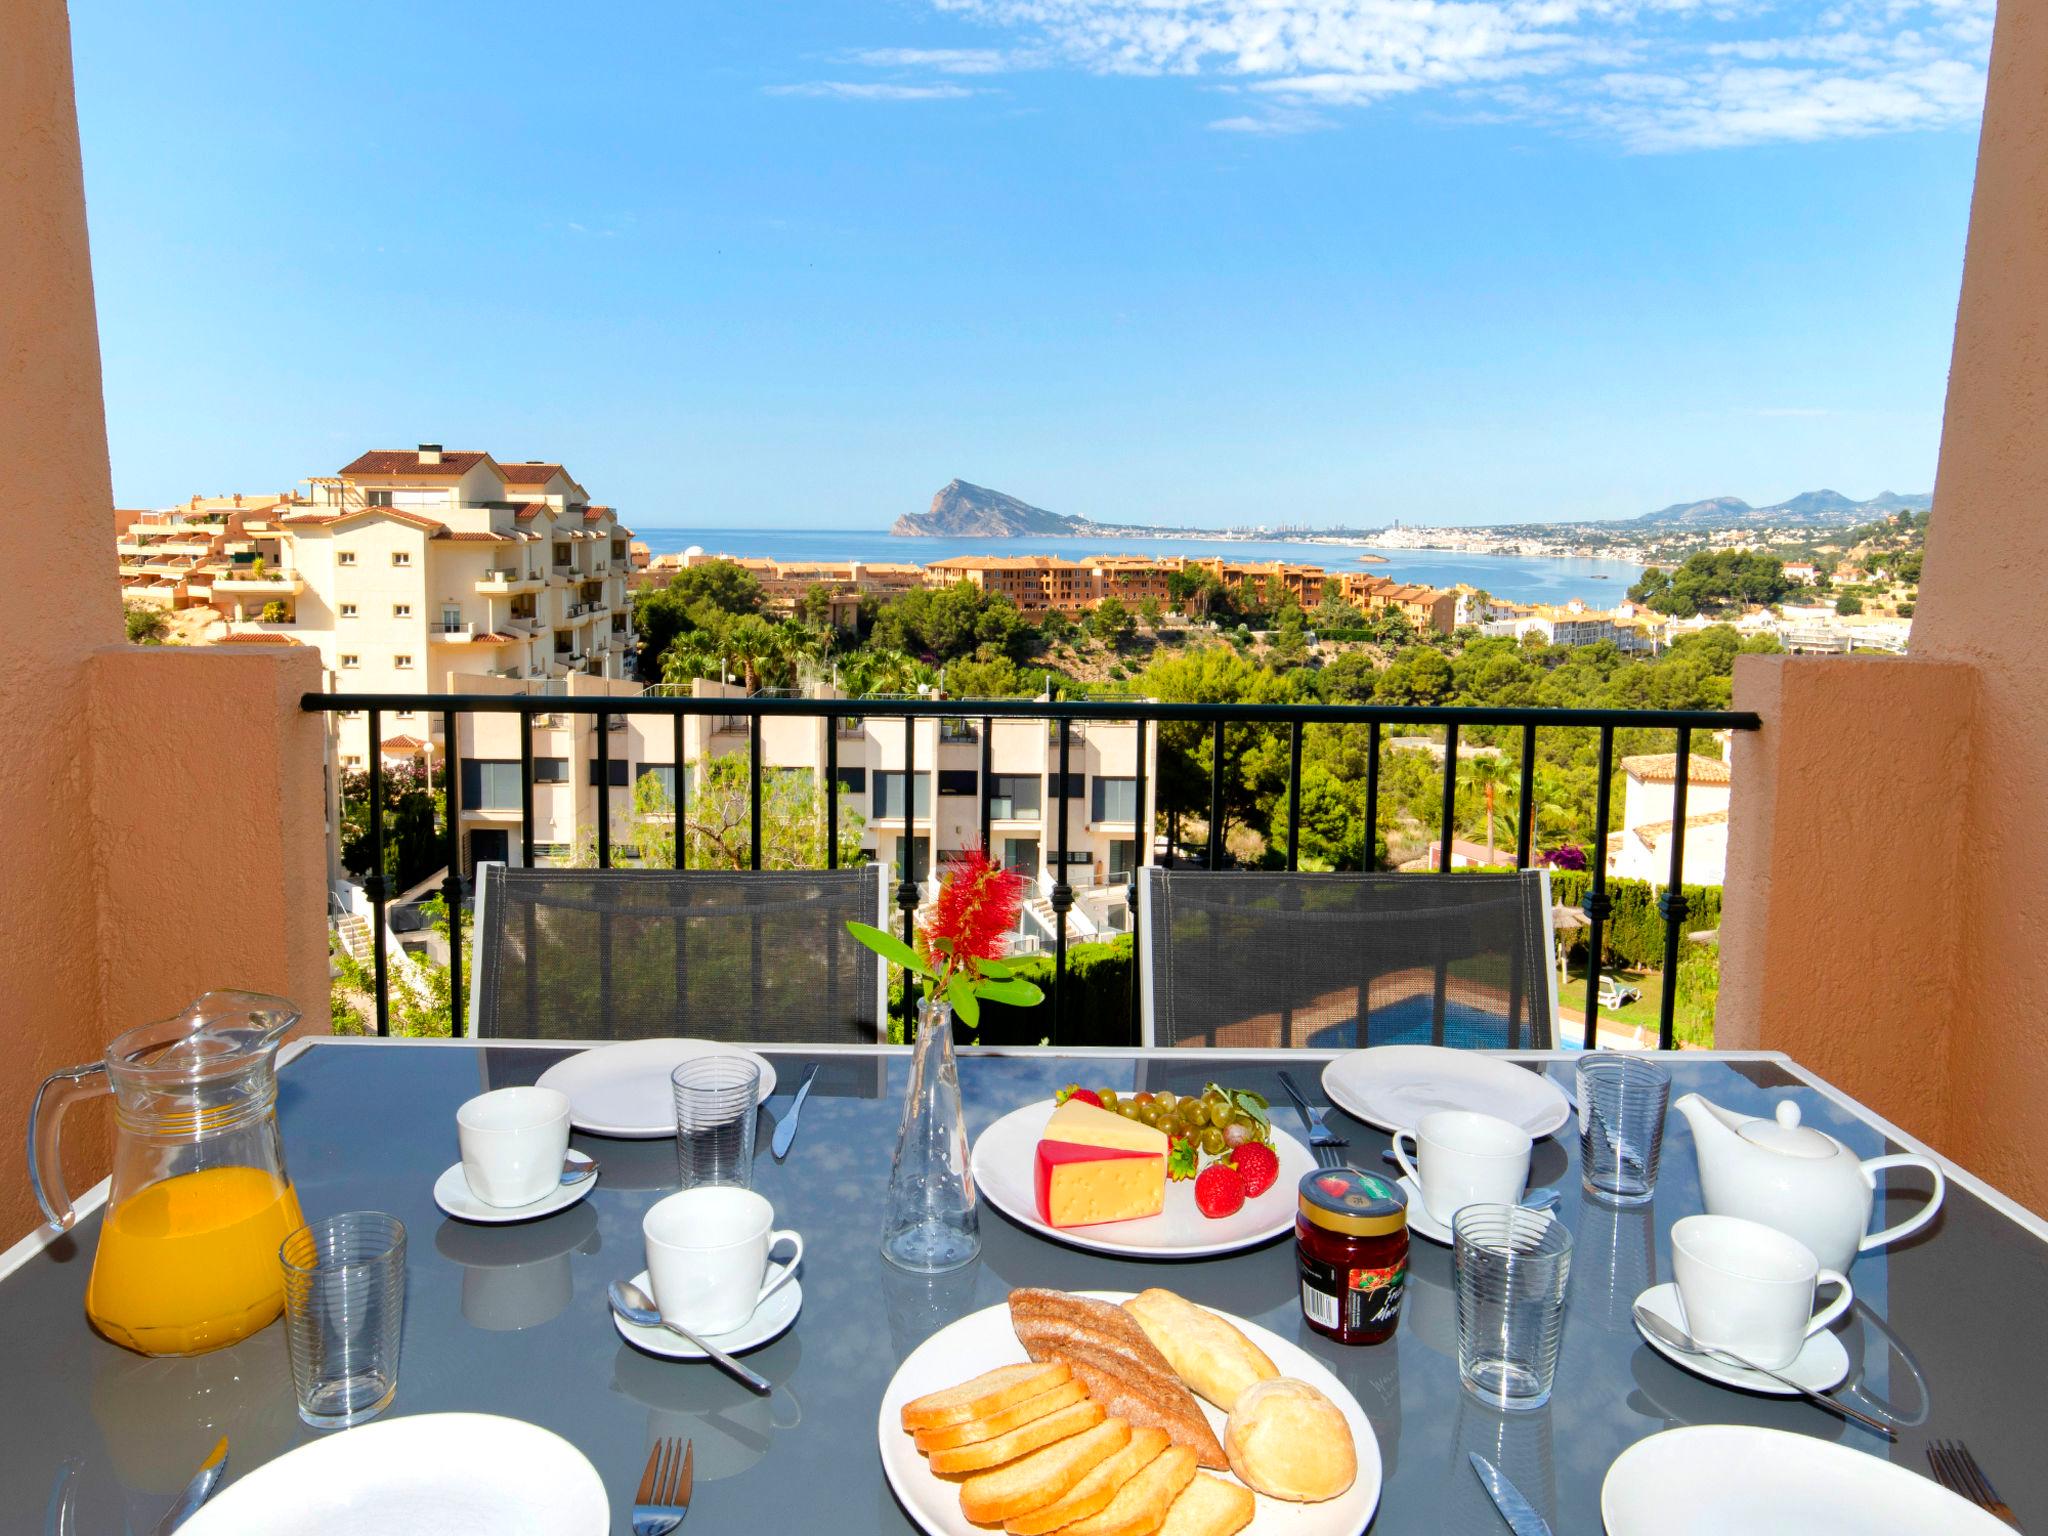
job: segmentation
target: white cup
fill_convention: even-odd
[[[701,1186],[669,1195],[650,1208],[643,1221],[648,1274],[656,1305],[665,1319],[700,1335],[725,1333],[743,1325],[773,1292],[792,1278],[803,1253],[803,1238],[793,1230],[773,1230],[773,1206],[758,1193],[736,1186]],[[795,1250],[785,1262],[770,1269],[769,1252],[787,1241]]]
[[[1397,1162],[1421,1193],[1429,1214],[1447,1228],[1460,1208],[1473,1204],[1518,1205],[1527,1185],[1533,1140],[1522,1128],[1497,1117],[1473,1111],[1439,1110],[1423,1116],[1415,1129],[1396,1131],[1391,1146]],[[1417,1146],[1413,1163],[1403,1145],[1403,1137],[1412,1138]]]
[[[1685,1328],[1702,1345],[1722,1350],[1769,1369],[1780,1369],[1795,1361],[1806,1339],[1838,1318],[1852,1303],[1851,1283],[1838,1271],[1821,1267],[1812,1251],[1796,1239],[1760,1223],[1728,1216],[1696,1215],[1681,1219],[1672,1228],[1673,1272]],[[1818,1312],[1813,1311],[1816,1287],[1824,1282],[1839,1287],[1837,1296]]]
[[[489,1092],[465,1102],[456,1113],[464,1179],[475,1198],[490,1206],[508,1208],[534,1204],[560,1185],[570,1133],[570,1101],[562,1092],[538,1087],[514,1087]]]

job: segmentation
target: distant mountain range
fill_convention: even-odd
[[[1083,518],[1054,513],[1031,505],[1015,497],[954,478],[935,495],[926,513],[900,515],[890,532],[898,537],[1011,537],[1031,535],[1085,537],[1101,532],[1100,526]]]
[[[1777,504],[1756,508],[1738,497],[1724,496],[1688,503],[1674,504],[1629,520],[1636,525],[1672,527],[1725,527],[1746,525],[1801,526],[1850,525],[1903,510],[1923,511],[1931,506],[1931,494],[1902,495],[1888,491],[1864,501],[1856,501],[1828,488],[1802,493]]]

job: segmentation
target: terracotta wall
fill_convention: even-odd
[[[1792,1051],[2036,1210],[2048,1205],[2048,952],[2048,613],[2040,589],[2048,564],[2048,110],[2048,5],[2007,3],[1999,8],[1927,555],[1908,659],[1745,661],[1737,665],[1735,704],[1764,714],[1765,732],[1736,742],[1736,796],[1724,941],[1724,1035]]]
[[[95,1058],[111,1034],[177,1007],[208,985],[245,984],[286,992],[325,1021],[320,725],[290,707],[300,688],[318,685],[311,657],[145,652],[124,647],[109,533],[112,499],[66,14],[58,0],[6,0],[0,11],[0,460],[9,466],[11,516],[0,520],[0,568],[8,571],[9,637],[0,650],[0,822],[8,839],[0,877],[0,1030],[10,1069],[0,1076],[0,1248],[36,1221],[23,1170],[24,1124],[36,1084],[52,1068]],[[84,1117],[67,1143],[67,1168],[77,1188],[104,1172],[104,1118]]]

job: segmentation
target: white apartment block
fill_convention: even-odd
[[[1040,720],[1001,719],[990,722],[990,853],[1031,877],[1040,888],[1026,926],[1049,923],[1061,814],[1067,818],[1067,882],[1077,894],[1069,935],[1083,937],[1128,923],[1123,888],[1138,858],[1141,825],[1135,727],[1127,722],[1070,723],[1067,794],[1060,796],[1055,728]],[[905,723],[878,717],[835,723],[799,716],[766,718],[762,731],[764,773],[801,773],[822,786],[830,747],[835,749],[842,811],[862,818],[861,852],[924,885],[954,857],[980,843],[982,719],[970,716],[915,722],[914,784],[905,792]],[[592,841],[597,818],[598,749],[595,715],[562,712],[535,726],[533,787],[535,863],[563,863]],[[486,860],[522,863],[519,724],[516,715],[473,713],[461,721],[463,849],[467,868]],[[649,773],[675,798],[678,731],[673,717],[616,716],[608,729],[609,810],[617,862],[624,863],[635,814],[634,785]],[[682,720],[680,793],[691,805],[706,761],[748,752],[748,722],[740,716],[698,715]],[[578,676],[561,686],[571,697],[638,697],[634,683]],[[1146,802],[1156,810],[1156,735],[1147,732]],[[739,697],[738,688],[701,680],[692,687],[698,697]],[[522,692],[510,679],[482,683],[476,691]]]
[[[1660,886],[1668,880],[1672,837],[1675,832],[1684,839],[1683,878],[1687,884],[1717,886],[1725,882],[1728,815],[1733,781],[1726,760],[1694,754],[1689,757],[1686,817],[1683,829],[1674,829],[1677,755],[1668,753],[1625,757],[1620,764],[1624,774],[1623,829],[1609,835],[1605,861],[1609,876],[1642,880]]]

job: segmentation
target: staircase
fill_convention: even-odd
[[[361,914],[350,912],[335,917],[333,926],[342,951],[357,963],[367,967],[373,963],[373,941],[368,919]]]

